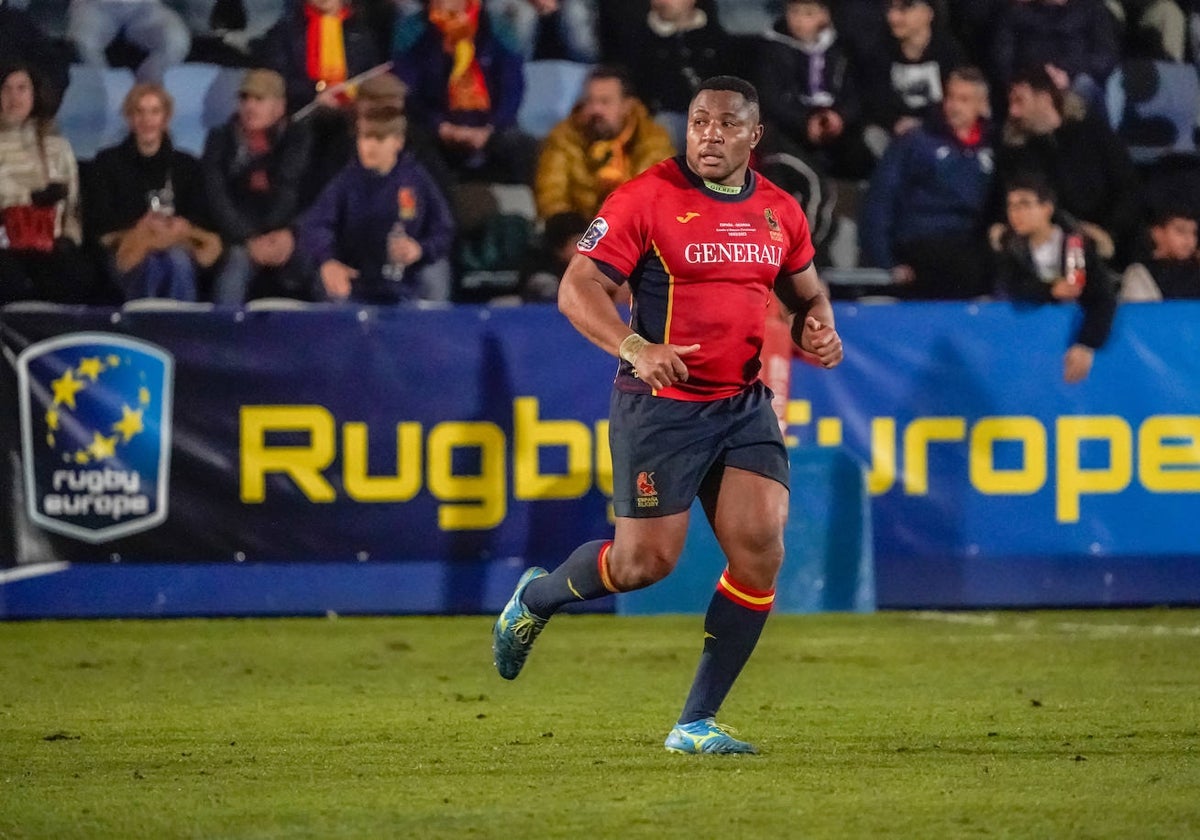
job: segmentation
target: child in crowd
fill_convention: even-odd
[[[1055,220],[1056,196],[1045,179],[1033,175],[1016,177],[1006,188],[1007,229],[998,244],[997,291],[1000,296],[1019,301],[1042,303],[1078,301],[1083,310],[1083,320],[1064,358],[1064,379],[1071,384],[1085,380],[1093,365],[1095,350],[1101,347],[1109,335],[1116,307],[1115,285],[1091,243],[1074,225],[1064,218],[1061,224]]]
[[[1149,231],[1152,244],[1151,258],[1144,262],[1131,264],[1124,273],[1120,295],[1121,301],[1134,302],[1160,301],[1164,299],[1200,299],[1200,253],[1197,249],[1197,221],[1181,211],[1167,209],[1158,213],[1152,222]]]
[[[385,106],[372,109],[358,116],[356,129],[358,159],[350,163],[326,186],[299,225],[298,243],[319,272],[318,298],[385,304],[417,299],[445,301],[450,298],[451,272],[448,256],[454,235],[454,225],[448,203],[426,170],[405,149],[406,119],[399,109]]]

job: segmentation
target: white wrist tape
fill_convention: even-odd
[[[636,366],[636,356],[651,343],[636,333],[632,333],[623,340],[619,346],[619,356],[630,364]]]

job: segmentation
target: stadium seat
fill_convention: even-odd
[[[244,305],[244,309],[248,311],[291,311],[312,309],[316,304],[292,298],[280,297],[265,297],[249,300]]]
[[[1130,59],[1120,63],[1106,82],[1106,105],[1112,127],[1128,146],[1134,162],[1140,165],[1154,163],[1170,155],[1197,155],[1195,134],[1200,111],[1200,77],[1192,64],[1140,59]]]
[[[77,158],[81,160],[90,160],[101,149],[119,142],[128,131],[120,111],[122,102],[134,82],[133,72],[125,68],[111,68],[100,70],[81,64],[74,64],[69,68],[70,80],[56,119],[62,134],[68,139]]]
[[[527,185],[521,184],[509,184],[491,183],[489,188],[496,201],[498,213],[519,215],[532,220],[537,218],[532,188]]]
[[[100,149],[119,143],[129,131],[121,113],[122,102],[134,83],[133,71],[125,68],[95,69],[82,64],[70,66],[70,81],[57,117],[60,129],[70,142],[78,160],[91,160]],[[208,130],[225,122],[236,109],[238,87],[244,70],[201,63],[188,63],[170,68],[165,75],[165,86],[174,100],[174,114],[171,125],[171,136],[176,147],[196,155],[201,154]]]
[[[171,135],[176,148],[198,155],[202,154],[205,139],[209,130],[224,123],[236,110],[237,92],[244,70],[203,63],[187,63],[169,68],[165,76],[165,85],[174,100],[175,110],[171,126]]]
[[[589,65],[562,60],[536,60],[525,63],[524,71],[526,88],[517,117],[518,124],[522,130],[539,139],[545,137],[552,127],[570,113],[581,92],[586,75],[590,69]]]
[[[121,306],[123,312],[208,312],[214,310],[214,304],[202,301],[185,301],[168,298],[159,298],[148,297],[144,298],[135,298],[124,302]]]

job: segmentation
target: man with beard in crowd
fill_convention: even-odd
[[[546,137],[538,163],[535,181],[535,198],[538,217],[544,220],[563,212],[576,212],[590,219],[610,192],[659,161],[674,156],[675,150],[665,129],[653,121],[643,103],[632,94],[628,76],[618,68],[598,65],[588,75],[581,98],[570,115],[553,128]]]

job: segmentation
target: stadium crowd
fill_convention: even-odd
[[[1076,340],[1090,352],[1104,342],[1116,301],[1200,297],[1200,152],[1196,145],[1200,100],[1200,0],[342,0],[77,0],[31,4],[0,0],[0,303],[28,300],[107,305],[146,296],[236,304],[262,297],[392,303],[407,301],[552,300],[574,241],[611,190],[683,147],[689,99],[702,78],[726,72],[755,82],[767,131],[753,164],[800,199],[811,220],[820,266],[844,269],[833,295],[934,299],[1006,298],[1082,303],[1088,323]],[[120,107],[129,131],[125,139],[82,160],[53,121],[74,76],[71,65],[128,67],[137,77]],[[199,156],[172,142],[173,101],[163,77],[182,61],[241,69],[229,123],[210,128]],[[529,67],[579,66],[579,98],[558,123],[537,134],[519,120]],[[496,196],[509,188],[528,195],[528,207],[502,207]]]

